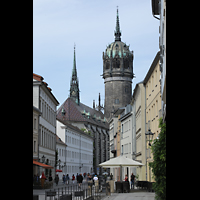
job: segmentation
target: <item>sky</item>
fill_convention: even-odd
[[[93,99],[97,105],[99,93],[101,94],[101,104],[104,104],[105,94],[104,87],[104,80],[101,75],[103,74],[103,61],[102,56],[105,51],[107,46],[114,41],[114,32],[116,24],[116,14],[118,5],[119,18],[121,34],[121,41],[130,46],[130,50],[134,52],[133,71],[136,77],[133,79],[132,90],[134,90],[136,84],[144,79],[159,49],[159,25],[160,21],[154,18],[152,14],[151,0],[69,0],[33,0],[33,72],[42,76],[52,90],[52,92],[60,104],[57,108],[68,98],[73,65],[74,43],[76,46],[76,63],[77,73],[79,80],[80,102],[88,106],[93,107]]]

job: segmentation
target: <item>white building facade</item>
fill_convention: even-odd
[[[93,137],[86,133],[85,133],[76,127],[63,121],[59,119],[57,119],[57,133],[58,135],[65,143],[67,145],[65,153],[66,159],[66,164],[63,171],[65,174],[69,174],[71,180],[73,173],[76,177],[77,172],[78,174],[83,173],[81,174],[88,173],[92,173],[93,171]]]
[[[52,177],[55,177],[55,162],[56,140],[56,115],[57,107],[59,103],[52,93],[51,88],[47,87],[48,85],[47,83],[43,81],[43,77],[33,73],[33,106],[34,106],[39,109],[42,113],[40,117],[39,118],[39,132],[38,136],[39,152],[38,161],[42,163],[42,156],[44,159],[44,163],[53,167],[53,168],[54,169],[50,170],[49,169],[45,171],[47,178],[51,172]]]
[[[124,109],[124,111],[120,116],[119,120],[121,121],[121,155],[122,155],[127,158],[129,158],[135,160],[136,146],[136,140],[134,128],[133,119],[134,115],[133,114],[132,107],[129,103]],[[128,179],[129,181],[131,180],[131,176],[132,172],[135,176],[136,174],[136,167],[123,167],[122,172],[122,179],[124,179],[126,174],[128,175]]]
[[[57,175],[58,173],[59,179],[60,180],[62,180],[63,174],[65,175],[67,174],[66,165],[66,149],[67,145],[62,141],[60,137],[56,136],[56,150],[58,154],[57,157],[57,164],[56,169],[62,170],[62,172],[56,172]],[[61,162],[58,162],[59,161]]]

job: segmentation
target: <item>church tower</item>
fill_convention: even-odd
[[[75,44],[74,46],[74,55],[73,66],[72,75],[70,83],[70,96],[79,106],[80,101],[79,94],[79,83],[77,75],[76,64],[75,49]]]
[[[115,41],[108,45],[106,49],[103,53],[103,76],[105,87],[105,98],[104,113],[106,118],[108,119],[111,117],[111,113],[118,109],[119,107],[123,107],[130,103],[132,94],[132,80],[134,76],[133,71],[133,51],[129,51],[129,46],[121,41],[121,34],[119,20],[118,10],[117,8],[116,28],[114,33]]]

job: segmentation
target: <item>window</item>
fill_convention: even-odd
[[[119,99],[115,99],[115,104],[119,104]]]
[[[36,152],[36,141],[34,141],[34,152]]]
[[[36,118],[34,118],[34,129],[36,129]]]
[[[121,153],[123,156],[123,146],[122,144]]]
[[[109,69],[110,68],[110,64],[109,61],[106,61],[106,69]]]
[[[129,86],[126,86],[125,89],[125,93],[129,93]]]

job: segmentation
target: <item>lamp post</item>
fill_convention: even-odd
[[[60,170],[60,165],[61,161],[59,158],[58,162],[59,168]]]
[[[42,159],[42,163],[46,162],[45,161],[45,157],[46,158],[43,154]]]
[[[151,146],[150,140],[153,140],[153,137],[154,133],[152,133],[150,127],[149,127],[147,132],[145,133],[146,137],[146,140],[149,134],[149,141],[148,145]],[[150,173],[150,168],[149,171],[149,179],[151,182]],[[146,179],[147,177],[147,168],[146,170]],[[149,151],[149,158],[151,158],[150,153]],[[146,158],[146,164],[147,162],[147,156]],[[147,167],[147,166],[146,165],[146,167]]]
[[[148,133],[145,133],[146,136],[149,135],[149,146],[151,146],[150,140],[154,139],[153,138],[154,133],[152,133],[150,127],[147,132]]]

